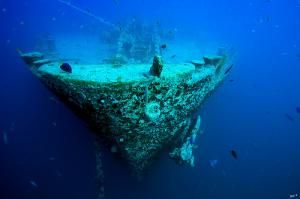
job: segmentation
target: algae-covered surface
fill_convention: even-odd
[[[126,64],[119,67],[115,67],[110,64],[87,65],[81,64],[72,64],[72,74],[69,74],[60,69],[60,63],[56,63],[46,64],[40,67],[38,71],[49,74],[54,75],[67,79],[79,80],[92,82],[105,83],[119,82],[121,81],[126,82],[147,80],[147,74],[151,65],[152,64]],[[194,65],[189,63],[183,63],[181,64],[165,64],[162,73],[162,77],[170,78],[180,74],[184,74],[190,72],[194,70]]]

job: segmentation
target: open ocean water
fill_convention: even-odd
[[[164,154],[159,157],[141,182],[137,181],[125,166],[103,146],[102,152],[105,198],[110,199],[122,198],[139,199],[167,198],[178,199],[300,199],[300,0],[245,0],[241,1],[219,0],[104,0],[93,1],[75,0],[70,1],[50,0],[0,0],[0,186],[0,199],[53,199],[70,198],[75,199],[96,198],[97,189],[95,181],[96,169],[93,135],[84,123],[73,114],[71,110],[53,98],[53,94],[32,74],[26,65],[20,58],[16,50],[29,51],[37,49],[39,39],[45,35],[52,35],[57,41],[58,50],[65,56],[78,57],[92,63],[102,58],[109,52],[109,46],[101,45],[104,33],[110,37],[112,25],[122,26],[126,21],[134,19],[146,23],[158,23],[173,36],[168,51],[177,55],[179,60],[224,46],[234,49],[235,53],[234,66],[231,73],[220,87],[209,97],[200,110],[203,134],[197,138],[195,168],[176,164]],[[239,157],[235,160],[230,153],[232,149]]]

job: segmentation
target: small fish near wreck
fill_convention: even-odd
[[[237,152],[235,150],[231,150],[230,153],[233,158],[237,160],[238,158]]]
[[[167,48],[167,44],[162,44],[161,47],[161,49],[166,49]]]
[[[72,73],[72,69],[71,65],[67,63],[63,63],[60,67],[60,69],[68,73]]]
[[[233,64],[231,65],[226,69],[224,73],[227,74],[230,72],[233,67]]]

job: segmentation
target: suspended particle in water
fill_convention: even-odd
[[[100,189],[101,192],[104,192],[104,186],[101,186]]]
[[[49,100],[50,100],[56,103],[60,103],[59,102],[55,97],[51,96],[50,95]]]
[[[33,180],[30,180],[29,182],[32,187],[34,188],[38,188],[38,187],[37,183]]]
[[[57,177],[62,177],[63,176],[61,172],[58,170],[55,171]]]
[[[2,8],[2,12],[4,13],[8,10],[6,8]]]
[[[6,131],[3,131],[3,140],[4,144],[6,144],[7,146],[8,142],[8,137]]]
[[[52,124],[55,128],[57,125],[57,123],[56,122],[52,122]]]
[[[300,196],[300,195],[296,193],[297,194],[290,194],[289,197],[290,198],[298,199]]]
[[[56,17],[52,17],[51,19],[52,21],[56,21]]]
[[[218,160],[216,159],[212,160],[210,160],[209,163],[212,168],[216,168],[217,164],[218,164]]]
[[[24,25],[25,24],[24,21],[20,21],[20,25]]]
[[[48,159],[51,161],[53,161],[57,158],[53,157],[50,157]]]
[[[112,154],[113,153],[117,153],[118,151],[118,149],[116,145],[112,145],[110,150]]]

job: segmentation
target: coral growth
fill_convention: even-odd
[[[155,102],[151,102],[147,104],[145,108],[145,114],[147,118],[151,121],[154,121],[158,119],[160,115],[160,107],[159,103]]]

